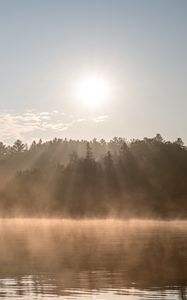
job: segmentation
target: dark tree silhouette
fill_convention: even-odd
[[[18,153],[19,151],[19,153],[24,151],[25,149],[26,151],[26,145],[21,142],[23,141],[17,140],[13,145],[11,149],[12,151],[12,153]]]
[[[187,150],[183,142],[179,137],[175,142],[165,141],[158,133],[154,138],[134,139],[128,142],[123,138],[116,137],[108,142],[104,140],[98,141],[94,138],[92,141],[80,140],[55,139],[47,142],[33,141],[29,148],[18,139],[11,147],[0,142],[0,214],[10,216],[17,213],[31,216],[40,215],[50,215],[72,217],[105,217],[110,215],[124,217],[181,218],[187,218]]]

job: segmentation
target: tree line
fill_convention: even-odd
[[[128,141],[123,138],[116,137],[107,143],[104,139],[99,141],[95,139],[89,142],[85,140],[79,140],[55,139],[47,142],[33,141],[29,147],[18,139],[11,147],[0,142],[0,216],[53,216],[57,217],[90,218],[116,217],[125,218],[165,218],[170,219],[187,217],[187,149],[179,137],[175,142],[165,141],[159,133],[154,138],[135,139]]]

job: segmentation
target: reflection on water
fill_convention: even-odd
[[[12,220],[5,219],[0,221],[0,298],[13,299],[58,299],[100,299],[115,300],[125,299],[129,300],[146,299],[176,299],[187,300],[187,222],[119,221],[108,220],[102,221],[40,220],[26,220],[22,219]]]

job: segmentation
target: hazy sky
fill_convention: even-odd
[[[0,0],[0,139],[6,142],[11,142],[18,138],[27,141],[36,138],[50,139],[54,137],[81,138],[104,138],[109,139],[115,136],[121,136],[129,138],[141,138],[145,136],[153,136],[158,132],[162,134],[164,138],[173,140],[180,136],[187,144],[187,0],[61,0]],[[76,95],[77,82],[83,78],[88,78],[96,73],[107,81],[110,87],[110,96],[94,110],[84,106]]]

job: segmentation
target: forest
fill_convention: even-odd
[[[165,141],[159,133],[154,138],[134,139],[128,141],[124,138],[116,137],[109,141],[94,139],[90,141],[80,140],[55,139],[47,142],[35,141],[29,146],[18,140],[12,145],[7,145],[0,143],[0,217],[24,217],[91,218],[130,218],[181,219],[187,218],[187,149],[180,137],[175,142]]]

